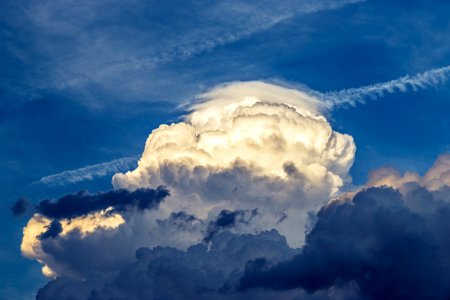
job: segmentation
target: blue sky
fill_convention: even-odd
[[[219,83],[240,80],[263,80],[325,92],[369,85],[450,65],[450,2],[436,0],[392,1],[259,1],[256,5],[239,1],[214,1],[206,3],[199,1],[129,1],[126,5],[118,1],[15,1],[3,0],[0,15],[0,62],[2,66],[0,76],[0,141],[2,238],[0,242],[0,299],[28,299],[48,280],[40,274],[40,264],[21,257],[19,247],[25,219],[12,216],[9,206],[20,197],[24,196],[34,201],[84,189],[92,191],[109,190],[111,186],[109,177],[62,187],[29,186],[34,182],[47,175],[130,156],[139,156],[149,133],[160,124],[176,122],[183,112],[179,105]],[[329,113],[329,119],[335,130],[353,135],[357,147],[356,158],[351,173],[355,184],[362,184],[372,169],[388,165],[403,171],[411,170],[423,173],[439,155],[450,151],[450,83],[416,91],[398,92],[355,106],[338,107]]]

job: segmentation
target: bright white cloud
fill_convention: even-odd
[[[200,96],[201,102],[192,106],[192,112],[185,117],[185,122],[169,125],[162,125],[150,134],[138,166],[134,171],[114,175],[113,182],[115,188],[133,189],[164,184],[171,190],[173,196],[161,205],[166,212],[185,211],[202,219],[214,216],[222,209],[258,209],[262,216],[252,230],[276,228],[286,235],[291,244],[299,246],[308,210],[313,210],[350,180],[348,172],[354,160],[355,146],[351,136],[335,132],[321,113],[325,109],[320,101],[299,91],[261,82],[235,82],[220,86]],[[289,215],[285,222],[280,222],[280,215]]]
[[[350,136],[334,132],[320,111],[324,109],[320,101],[299,91],[261,82],[238,82],[221,86],[199,97],[203,102],[192,106],[192,112],[185,117],[185,122],[169,125],[162,125],[150,134],[143,154],[135,171],[114,175],[113,182],[116,188],[136,188],[165,183],[160,174],[162,166],[172,163],[178,163],[192,170],[197,167],[205,167],[220,171],[239,163],[252,168],[255,175],[286,179],[290,174],[286,169],[290,164],[307,179],[313,181],[315,186],[321,184],[317,179],[330,181],[330,192],[335,192],[348,178],[348,171],[351,166],[355,147]]]
[[[21,245],[21,251],[24,256],[36,260],[44,265],[42,269],[43,274],[48,277],[54,277],[57,275],[66,275],[74,277],[79,276],[69,268],[66,268],[64,263],[46,252],[42,246],[42,240],[38,237],[49,229],[51,220],[39,214],[34,214],[27,224],[23,231],[23,237]],[[115,229],[125,222],[122,216],[116,213],[111,213],[107,211],[101,211],[84,216],[75,218],[70,220],[61,220],[62,231],[59,236],[63,239],[75,231],[79,233],[81,238],[88,236],[99,230],[106,230],[107,232]]]

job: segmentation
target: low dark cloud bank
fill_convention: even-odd
[[[387,187],[376,187],[360,191],[351,199],[333,202],[323,207],[318,214],[302,249],[291,249],[284,238],[274,230],[254,235],[231,234],[226,228],[241,218],[242,212],[223,211],[210,226],[224,229],[212,235],[209,242],[192,246],[185,251],[168,247],[142,248],[137,251],[135,262],[113,272],[101,272],[82,281],[59,277],[40,290],[36,299],[255,299],[448,299],[450,295],[450,196],[450,187],[444,187],[436,191],[431,191],[414,183],[403,185],[401,191]]]
[[[317,223],[308,235],[302,253],[287,261],[275,264],[264,258],[252,261],[247,264],[245,274],[240,281],[239,290],[246,290],[258,287],[275,290],[286,290],[299,288],[312,292],[338,285],[354,282],[358,285],[362,297],[369,299],[449,299],[450,293],[450,189],[446,187],[436,192],[429,191],[412,183],[406,190],[404,195],[391,188],[372,188],[358,193],[352,200],[344,203],[336,202],[322,208],[318,214]]]
[[[117,272],[96,274],[84,281],[77,281],[60,277],[38,291],[37,299],[89,299],[94,300],[109,299],[227,299],[231,294],[231,286],[227,287],[227,283],[232,284],[238,282],[247,261],[262,256],[275,261],[287,259],[293,256],[297,252],[288,246],[285,238],[273,230],[254,235],[241,235],[233,234],[227,231],[216,234],[210,241],[210,245],[200,244],[192,246],[185,251],[178,250],[170,247],[140,248],[136,253],[136,261]]]
[[[119,190],[114,190],[102,193],[95,194],[91,194],[85,191],[81,191],[76,193],[67,195],[55,201],[51,200],[43,200],[37,205],[36,210],[43,215],[53,219],[69,219],[86,215],[90,213],[106,209],[112,207],[114,211],[121,212],[131,207],[136,207],[140,210],[156,208],[170,193],[165,187],[161,186],[155,189],[138,189],[132,192],[123,189]]]

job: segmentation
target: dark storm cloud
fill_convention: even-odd
[[[360,192],[350,201],[343,203],[336,202],[322,208],[318,214],[317,223],[308,235],[302,253],[287,261],[275,264],[264,258],[251,261],[247,265],[245,274],[240,281],[240,290],[258,287],[275,290],[285,290],[299,288],[311,292],[350,282],[357,282],[362,296],[372,299],[447,299],[450,294],[448,284],[450,277],[450,206],[448,201],[450,197],[449,189],[445,188],[437,192],[431,192],[421,187],[410,185],[404,195],[390,188],[373,188]]]
[[[155,189],[138,189],[132,192],[125,190],[114,190],[103,193],[91,194],[85,191],[82,191],[64,196],[56,201],[48,200],[44,200],[39,203],[36,208],[38,212],[48,217],[55,219],[73,218],[85,215],[89,213],[113,207],[115,211],[123,211],[131,207],[136,207],[140,210],[156,208],[169,194],[169,191],[162,185]]]
[[[14,215],[17,216],[23,215],[26,211],[30,205],[30,204],[26,198],[20,198],[12,205],[11,210]]]
[[[274,230],[254,235],[237,235],[226,231],[219,233],[212,238],[209,246],[203,243],[192,246],[185,251],[169,247],[141,248],[136,252],[136,261],[124,267],[117,273],[103,273],[85,277],[86,280],[78,281],[59,277],[38,291],[37,299],[41,300],[56,299],[89,299],[93,300],[110,299],[228,299],[236,296],[240,299],[249,299],[247,295],[236,294],[226,288],[226,282],[236,282],[240,277],[248,260],[263,256],[278,261],[292,257],[297,252],[288,246],[286,239]],[[252,299],[273,299],[273,293],[251,292],[256,295]]]
[[[113,299],[307,299],[448,299],[450,292],[448,285],[450,278],[450,194],[450,188],[446,187],[434,192],[413,183],[402,186],[402,192],[386,187],[363,190],[349,200],[330,203],[318,212],[314,225],[307,235],[305,246],[301,249],[291,249],[285,239],[274,230],[255,235],[230,233],[228,229],[239,224],[243,211],[222,211],[208,227],[213,229],[210,241],[193,246],[184,251],[168,247],[142,248],[136,252],[136,262],[111,266],[107,272],[97,271],[95,276],[88,272],[83,282],[60,278],[53,281],[39,291],[37,299]],[[193,226],[198,220],[185,213],[175,213],[168,218],[167,222]],[[52,245],[62,239],[47,239],[44,246]],[[96,264],[93,259],[87,265]],[[80,255],[79,265],[83,259]]]

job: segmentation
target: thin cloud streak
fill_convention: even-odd
[[[366,99],[376,99],[382,97],[386,94],[391,94],[397,92],[417,91],[423,89],[436,86],[445,83],[450,76],[450,66],[447,66],[439,68],[433,69],[412,76],[408,75],[389,81],[356,88],[345,89],[338,91],[322,93],[317,94],[313,92],[314,95],[328,102],[329,107],[346,105],[348,104],[352,106],[356,105],[358,103],[364,103]]]
[[[62,186],[88,180],[93,180],[93,179],[109,175],[112,175],[119,172],[125,172],[131,169],[136,167],[137,161],[137,157],[124,157],[112,161],[91,165],[86,166],[78,169],[70,170],[55,174],[43,177],[37,181],[31,184],[34,185],[38,184],[53,185],[57,185]]]

